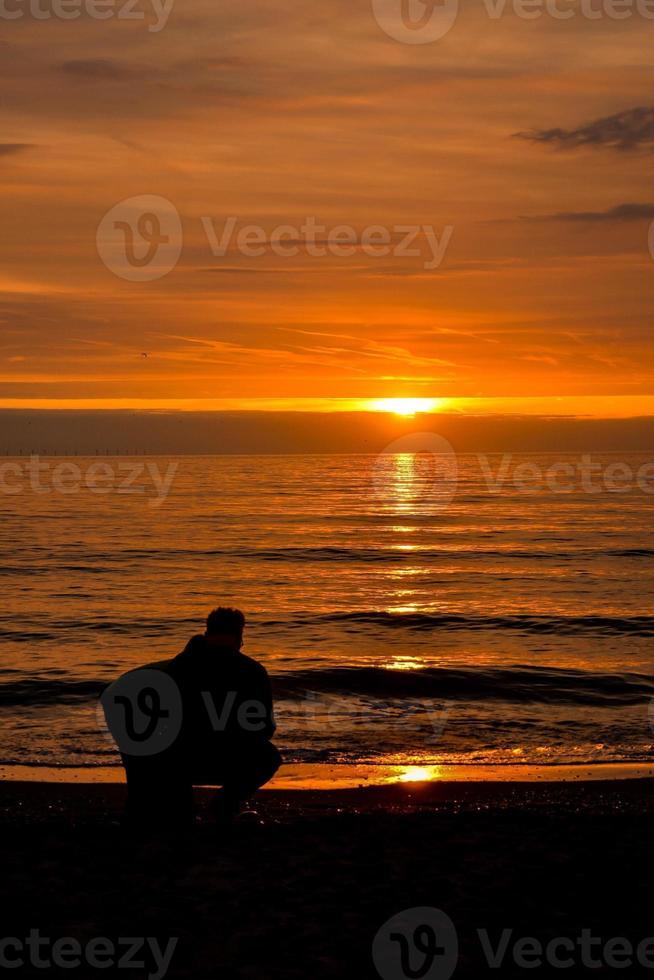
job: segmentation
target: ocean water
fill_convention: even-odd
[[[455,461],[410,452],[379,457],[337,455],[102,459],[120,478],[122,492],[49,485],[50,475],[41,477],[41,492],[12,476],[12,492],[0,492],[1,589],[1,765],[93,767],[118,765],[117,755],[98,718],[97,697],[105,685],[129,668],[177,654],[214,604],[237,604],[249,617],[245,651],[263,661],[273,677],[277,700],[278,742],[288,762],[410,765],[469,764],[560,764],[652,761],[651,701],[654,696],[654,540],[650,488],[573,483],[562,493],[536,478],[557,464],[579,465],[574,457],[527,456],[511,459],[507,478],[489,488],[487,472],[498,473],[503,460],[464,456]],[[127,467],[146,463],[160,474],[175,470],[168,495],[158,492],[147,470],[126,486]],[[68,460],[86,476],[96,459]],[[635,472],[649,460],[634,456],[621,461]],[[595,457],[603,473],[616,459]],[[514,467],[527,463],[519,480]]]

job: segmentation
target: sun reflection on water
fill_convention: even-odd
[[[390,670],[407,671],[419,670],[425,666],[424,661],[420,658],[408,655],[397,655],[392,658],[383,664],[384,669]]]
[[[401,767],[396,776],[391,777],[391,781],[406,783],[411,783],[430,782],[441,778],[441,770],[439,766],[407,766]]]

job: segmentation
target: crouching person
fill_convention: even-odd
[[[127,825],[144,829],[185,827],[193,821],[193,785],[221,786],[212,803],[213,814],[220,823],[228,823],[257,790],[271,779],[281,764],[281,755],[271,741],[275,731],[272,694],[268,673],[262,665],[242,653],[245,618],[239,610],[219,607],[209,614],[204,634],[193,637],[177,657],[127,673],[103,692],[102,701],[107,724],[121,752],[127,778],[128,798],[126,816]]]

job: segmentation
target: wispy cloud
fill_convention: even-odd
[[[0,143],[0,157],[13,155],[32,148],[33,144],[23,143]]]
[[[114,61],[107,59],[89,59],[87,60],[73,60],[67,61],[60,65],[60,70],[67,74],[91,79],[106,80],[118,80],[132,73],[128,69]]]
[[[521,220],[526,221],[567,222],[571,223],[582,222],[629,222],[643,220],[654,220],[654,203],[624,203],[602,211],[558,212],[550,214],[531,216],[521,216]]]
[[[534,142],[553,145],[562,148],[572,148],[582,146],[606,147],[626,151],[642,148],[654,149],[654,107],[637,107],[609,116],[600,118],[589,123],[572,129],[556,128],[515,133],[516,137]]]

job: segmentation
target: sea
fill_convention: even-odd
[[[98,697],[107,684],[129,669],[178,654],[215,605],[237,605],[248,617],[244,651],[264,663],[273,680],[278,728],[276,740],[288,764],[380,766],[539,766],[650,763],[653,756],[654,533],[652,529],[654,471],[647,456],[595,456],[588,462],[572,455],[458,456],[393,451],[377,455],[336,455],[55,458],[0,460],[1,568],[0,765],[50,769],[118,767],[119,758],[98,711]]]

